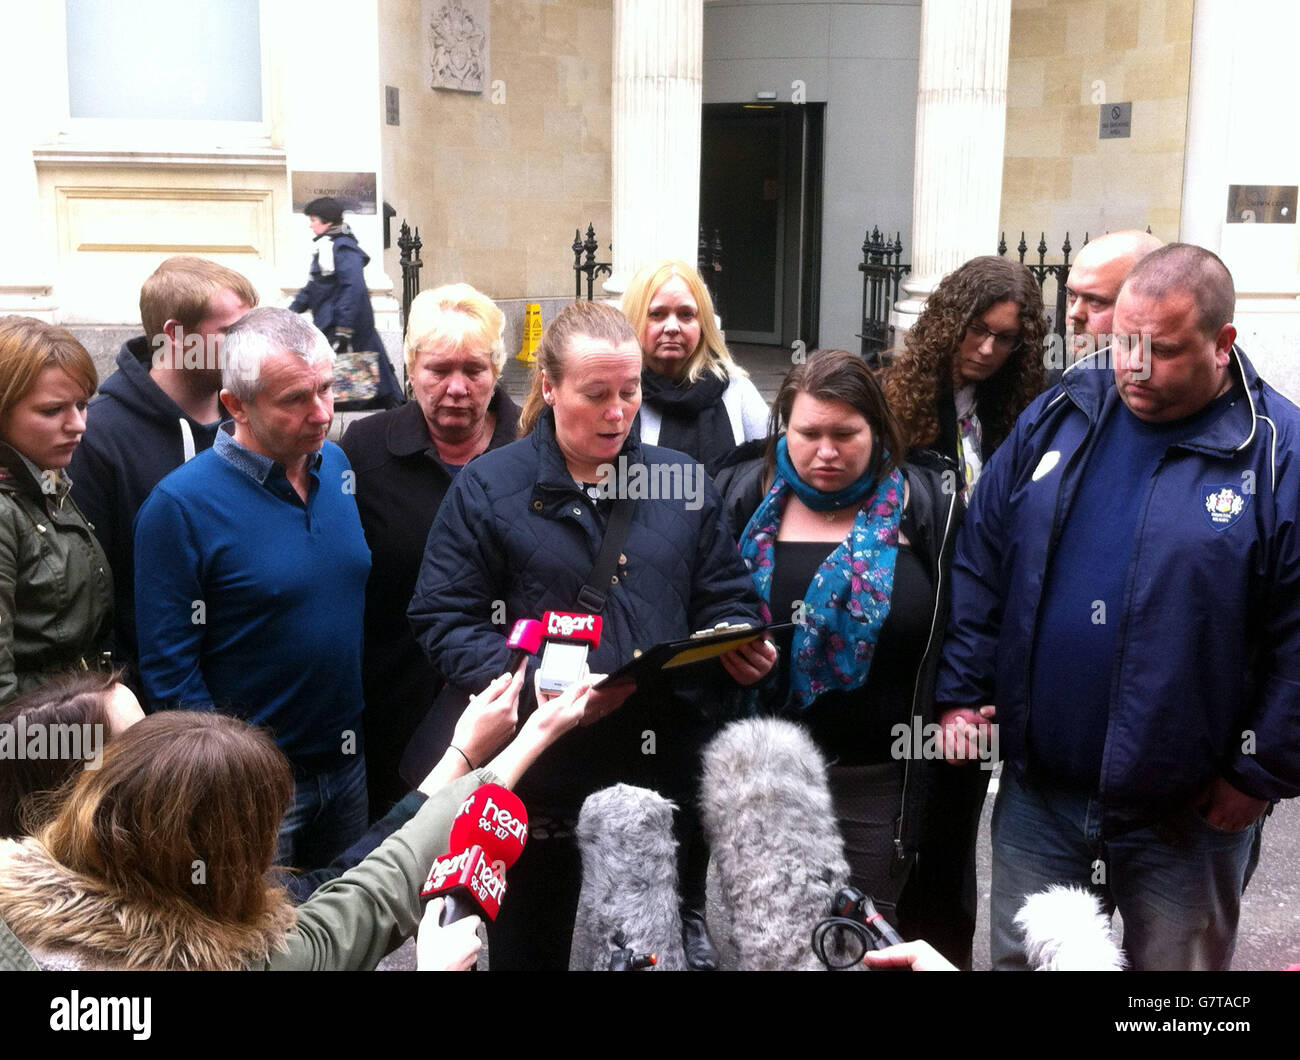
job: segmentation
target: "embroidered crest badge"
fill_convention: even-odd
[[[1208,519],[1214,530],[1221,532],[1234,524],[1245,510],[1248,498],[1231,484],[1202,485],[1204,508]]]

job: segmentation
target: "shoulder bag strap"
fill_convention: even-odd
[[[630,527],[636,500],[624,497],[615,500],[607,523],[600,550],[592,569],[577,596],[579,606],[588,613],[600,614],[607,600],[612,579]]]

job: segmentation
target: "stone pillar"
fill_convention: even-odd
[[[606,292],[617,296],[640,266],[655,258],[674,257],[695,264],[698,241],[702,75],[703,0],[615,0],[612,111],[612,276],[603,284]]]
[[[923,0],[919,75],[918,80],[910,276],[902,284],[905,295],[896,305],[890,321],[900,331],[910,327],[941,278],[971,257],[996,253],[1003,170],[1011,0]]]
[[[1300,234],[1297,223],[1250,223],[1226,220],[1230,184],[1300,186],[1300,144],[1294,135],[1278,135],[1283,113],[1292,110],[1294,93],[1290,68],[1300,27],[1300,6],[1271,4],[1265,0],[1196,0],[1193,19],[1187,125],[1179,239],[1217,252],[1233,276],[1237,295],[1234,321],[1239,343],[1260,375],[1294,402],[1300,396]]]

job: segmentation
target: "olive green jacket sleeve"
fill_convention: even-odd
[[[358,865],[320,888],[297,909],[297,927],[288,934],[288,951],[274,954],[266,967],[272,970],[372,970],[379,961],[416,931],[422,912],[418,896],[434,858],[446,852],[452,820],[463,801],[482,784],[502,783],[492,772],[481,768],[454,781],[431,795],[412,820],[395,832]]]
[[[48,680],[56,674],[79,667],[84,656],[94,656],[111,625],[112,581],[107,560],[87,521],[70,497],[70,482],[63,474],[43,473],[9,446],[0,442],[0,705]]]
[[[16,614],[17,581],[19,568],[19,545],[18,514],[16,507],[0,495],[0,706],[15,698],[18,689],[14,650],[14,621]]]

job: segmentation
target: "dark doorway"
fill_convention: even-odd
[[[702,108],[700,223],[710,241],[716,232],[722,244],[721,270],[707,277],[729,340],[788,346],[800,339],[811,348],[817,344],[820,272],[823,104],[709,104]]]

